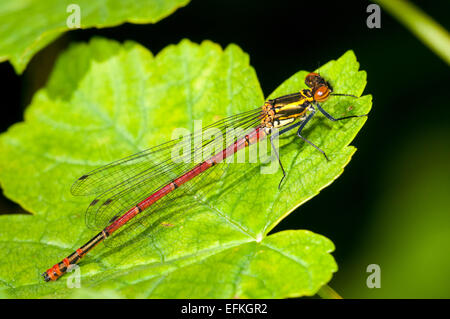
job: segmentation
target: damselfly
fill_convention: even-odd
[[[217,129],[222,132],[228,128],[240,127],[244,129],[231,143],[202,161],[174,161],[173,156],[173,148],[181,142],[174,140],[111,163],[80,177],[73,185],[71,191],[75,195],[85,195],[100,194],[91,202],[86,213],[86,224],[91,228],[102,230],[84,245],[42,274],[45,281],[55,280],[67,271],[70,266],[75,264],[101,241],[110,242],[110,236],[117,237],[126,233],[136,221],[156,210],[162,210],[169,204],[181,198],[180,194],[188,190],[192,192],[197,191],[198,175],[207,176],[214,181],[211,171],[218,170],[217,165],[240,150],[259,142],[265,137],[270,137],[271,144],[283,174],[279,189],[286,174],[273,142],[276,137],[297,128],[297,136],[318,150],[329,160],[324,151],[303,136],[301,131],[318,110],[332,122],[365,115],[354,115],[336,118],[325,111],[320,104],[333,96],[355,96],[348,94],[333,93],[331,85],[317,73],[311,73],[306,76],[305,83],[309,88],[295,93],[268,100],[262,107],[220,120],[198,132],[191,133],[193,138],[209,129]],[[187,155],[191,158],[203,153],[204,149],[218,143],[217,139],[212,138],[204,140],[199,147],[188,146],[189,151]]]

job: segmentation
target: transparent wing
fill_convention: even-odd
[[[116,187],[136,183],[137,179],[146,177],[149,172],[168,164],[173,148],[177,145],[181,148],[186,146],[181,143],[183,143],[184,137],[178,139],[172,140],[149,149],[139,152],[135,154],[118,160],[96,169],[80,177],[71,187],[71,193],[77,196],[99,194]],[[260,116],[261,112],[260,108],[228,117],[218,121],[206,127],[201,131],[192,133],[189,138],[193,141],[195,138],[204,136],[206,131],[212,129],[218,129],[223,133],[229,127],[241,127],[246,125],[246,122],[251,121]],[[203,148],[192,151],[200,153]]]
[[[89,205],[86,212],[86,222],[89,228],[97,229],[104,228],[115,218],[128,210],[165,185],[192,169],[205,159],[222,150],[231,143],[245,136],[249,131],[259,126],[262,117],[260,108],[223,119],[206,127],[201,131],[193,133],[187,137],[176,139],[101,167],[79,178],[72,187],[72,193],[76,195],[100,194]],[[192,181],[167,195],[149,208],[145,213],[136,217],[133,224],[150,211],[162,207],[178,198],[187,191],[192,192],[197,183]],[[234,129],[233,140],[228,140],[227,135],[230,129]],[[181,156],[174,156],[174,148],[183,151]],[[199,136],[203,137],[201,143],[193,143]],[[211,173],[212,168],[202,174],[203,178]],[[121,232],[126,229],[130,225],[122,227]]]

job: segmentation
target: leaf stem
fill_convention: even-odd
[[[436,54],[442,58],[447,64],[450,64],[450,35],[448,31],[429,16],[414,5],[406,0],[372,0],[378,3],[393,16],[397,19],[408,29]]]
[[[327,285],[325,285],[321,287],[317,293],[322,299],[343,299],[338,293],[329,286]]]

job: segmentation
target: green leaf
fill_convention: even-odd
[[[22,73],[34,54],[57,38],[63,33],[77,27],[74,18],[74,14],[80,13],[79,29],[112,27],[127,22],[139,24],[155,23],[171,14],[177,9],[188,4],[189,0],[146,0],[142,1],[128,0],[109,0],[103,1],[81,0],[74,1],[70,0],[17,0],[0,2],[0,57],[0,62],[10,60],[17,73]],[[74,3],[78,8],[73,7]]]
[[[264,100],[254,69],[249,65],[249,57],[235,45],[230,45],[224,50],[208,40],[199,45],[183,40],[180,44],[168,46],[154,58],[144,47],[132,42],[120,43],[97,38],[88,43],[74,45],[60,57],[46,87],[36,93],[25,114],[25,121],[17,124],[0,136],[0,181],[5,194],[36,216],[0,216],[0,250],[6,254],[0,265],[0,284],[5,292],[14,297],[92,297],[95,291],[100,296],[158,298],[278,298],[314,295],[331,277],[338,267],[330,253],[335,249],[333,243],[322,236],[305,230],[293,230],[267,235],[282,219],[337,178],[356,150],[349,145],[367,118],[359,118],[331,123],[319,113],[305,129],[305,135],[327,152],[331,161],[326,161],[321,153],[297,139],[294,132],[280,139],[280,154],[288,174],[281,191],[277,190],[281,175],[280,169],[274,174],[260,174],[261,164],[232,164],[210,193],[186,199],[185,205],[165,208],[150,216],[155,224],[147,231],[145,239],[115,248],[97,247],[80,262],[81,290],[67,288],[67,280],[72,280],[69,273],[56,282],[44,283],[40,274],[91,238],[96,232],[86,229],[83,214],[93,197],[72,197],[69,189],[75,179],[96,167],[169,139],[174,128],[183,127],[192,129],[193,120],[202,119],[206,125],[217,119],[261,106]],[[366,75],[359,67],[353,52],[349,51],[336,61],[331,61],[319,69],[321,74],[331,82],[336,92],[361,95],[366,83]],[[368,113],[371,105],[371,96],[358,98],[332,97],[322,105],[334,116]],[[283,83],[270,97],[305,88],[304,79],[307,71],[300,71]]]

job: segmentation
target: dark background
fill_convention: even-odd
[[[325,62],[337,58],[350,48],[354,50],[362,68],[368,72],[368,83],[365,92],[373,95],[373,107],[367,122],[353,143],[359,149],[339,179],[280,223],[273,232],[285,229],[308,229],[330,238],[336,245],[335,257],[340,269],[329,284],[345,297],[450,297],[448,243],[450,230],[449,203],[450,190],[447,180],[450,156],[449,101],[449,66],[431,51],[386,12],[381,12],[381,29],[369,29],[366,25],[368,1],[263,1],[237,0],[217,1],[195,0],[155,25],[140,25],[126,24],[113,28],[70,31],[35,56],[22,76],[17,76],[9,63],[0,63],[1,93],[0,132],[4,131],[12,124],[22,120],[23,112],[36,90],[44,85],[56,57],[73,41],[86,41],[93,36],[98,35],[121,41],[130,39],[141,43],[154,53],[186,37],[197,43],[208,39],[225,46],[234,42],[250,55],[250,62],[257,72],[264,94],[268,95],[285,80],[299,70],[313,70]],[[448,1],[415,1],[417,5],[449,30],[448,14],[450,7]],[[365,282],[367,276],[366,267],[370,263],[380,264],[383,276],[381,289],[368,289]],[[11,210],[17,208],[14,203],[0,197],[0,210]],[[435,238],[436,226],[442,233],[442,237]]]

